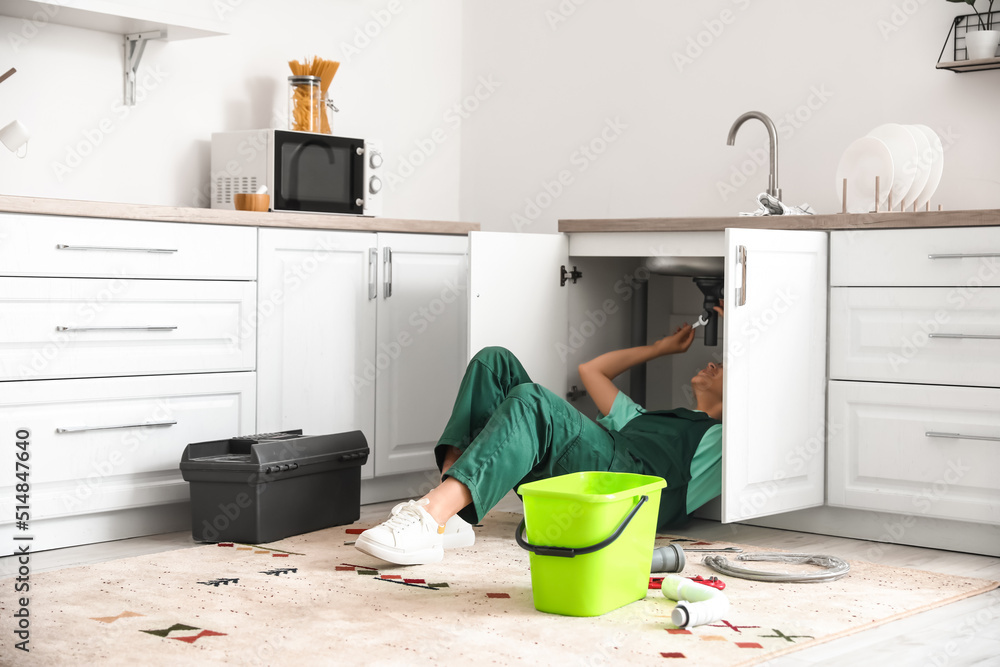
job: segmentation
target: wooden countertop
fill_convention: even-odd
[[[727,228],[742,228],[808,230],[895,229],[916,228],[987,226],[1000,226],[1000,210],[958,210],[954,211],[906,212],[799,216],[745,216],[723,217],[590,219],[559,220],[558,231],[567,233],[586,232],[722,231]]]
[[[23,213],[152,221],[270,227],[435,234],[464,234],[481,229],[478,223],[364,217],[348,215],[272,212],[227,211],[218,209],[196,208],[55,199],[5,195],[0,195],[0,212]]]

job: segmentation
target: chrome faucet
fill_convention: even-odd
[[[769,140],[769,155],[770,169],[767,193],[781,201],[782,197],[781,190],[778,185],[778,141],[776,128],[773,122],[766,114],[756,111],[751,111],[741,115],[734,123],[730,129],[726,145],[734,146],[736,135],[743,123],[752,118],[760,120],[767,129]]]

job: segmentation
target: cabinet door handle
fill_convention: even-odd
[[[390,247],[385,247],[383,255],[384,267],[384,298],[389,298],[392,294],[392,251]]]
[[[377,296],[377,260],[378,254],[376,248],[369,248],[369,275],[368,296],[369,300],[375,299]]]
[[[104,426],[88,427],[55,428],[56,433],[71,433],[103,430],[124,429],[133,428],[170,426],[178,424],[178,421],[163,421],[161,422],[151,422]]]
[[[984,334],[980,335],[972,334],[942,333],[932,333],[928,334],[929,338],[968,339],[983,339],[1000,340],[1000,334]]]
[[[929,431],[925,433],[925,437],[960,439],[967,439],[1000,442],[1000,437],[988,436],[965,435],[957,433],[937,432]]]
[[[746,247],[742,245],[737,245],[737,258],[736,256],[737,265],[741,266],[742,270],[741,286],[736,289],[736,306],[744,306],[746,303],[747,281],[746,269],[747,261],[747,251]]]
[[[137,252],[168,254],[178,252],[178,249],[160,248],[119,247],[70,245],[64,244],[56,244],[56,250],[105,251]]]
[[[1000,253],[971,253],[963,254],[959,254],[929,254],[927,258],[931,260],[946,259],[982,258],[989,258],[1000,257]]]
[[[177,326],[114,326],[92,327],[57,326],[55,331],[64,332],[97,331],[172,331],[177,329]]]

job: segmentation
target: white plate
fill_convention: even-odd
[[[914,180],[914,172],[908,173],[903,169],[903,165],[916,163],[917,155],[917,145],[909,131],[904,126],[893,123],[888,123],[877,127],[868,133],[868,137],[876,138],[882,140],[889,149],[895,168],[891,191],[891,199],[893,210],[899,210],[901,202],[909,200],[910,191]]]
[[[930,127],[923,125],[913,125],[912,127],[922,132],[928,140],[930,152],[921,156],[922,161],[929,162],[929,173],[927,182],[916,198],[917,208],[922,209],[930,200],[939,185],[942,176],[944,164],[943,146],[939,137]]]
[[[912,125],[904,125],[905,129],[910,133],[917,146],[917,152],[912,161],[903,166],[904,171],[914,173],[914,179],[908,194],[906,202],[907,210],[912,210],[929,179],[933,154],[931,150],[930,142],[925,134],[919,129]],[[918,202],[918,206],[923,205]]]
[[[894,178],[894,169],[892,155],[884,142],[874,137],[864,137],[854,141],[844,152],[839,163],[836,176],[837,198],[841,200],[843,193],[843,180],[847,178],[847,213],[866,213],[875,210],[875,178],[879,176],[880,188],[880,205],[885,203]]]

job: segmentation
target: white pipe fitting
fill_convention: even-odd
[[[729,611],[729,600],[722,591],[676,575],[668,575],[662,580],[661,589],[664,596],[678,602],[671,615],[672,623],[679,628],[692,627],[721,620]]]

